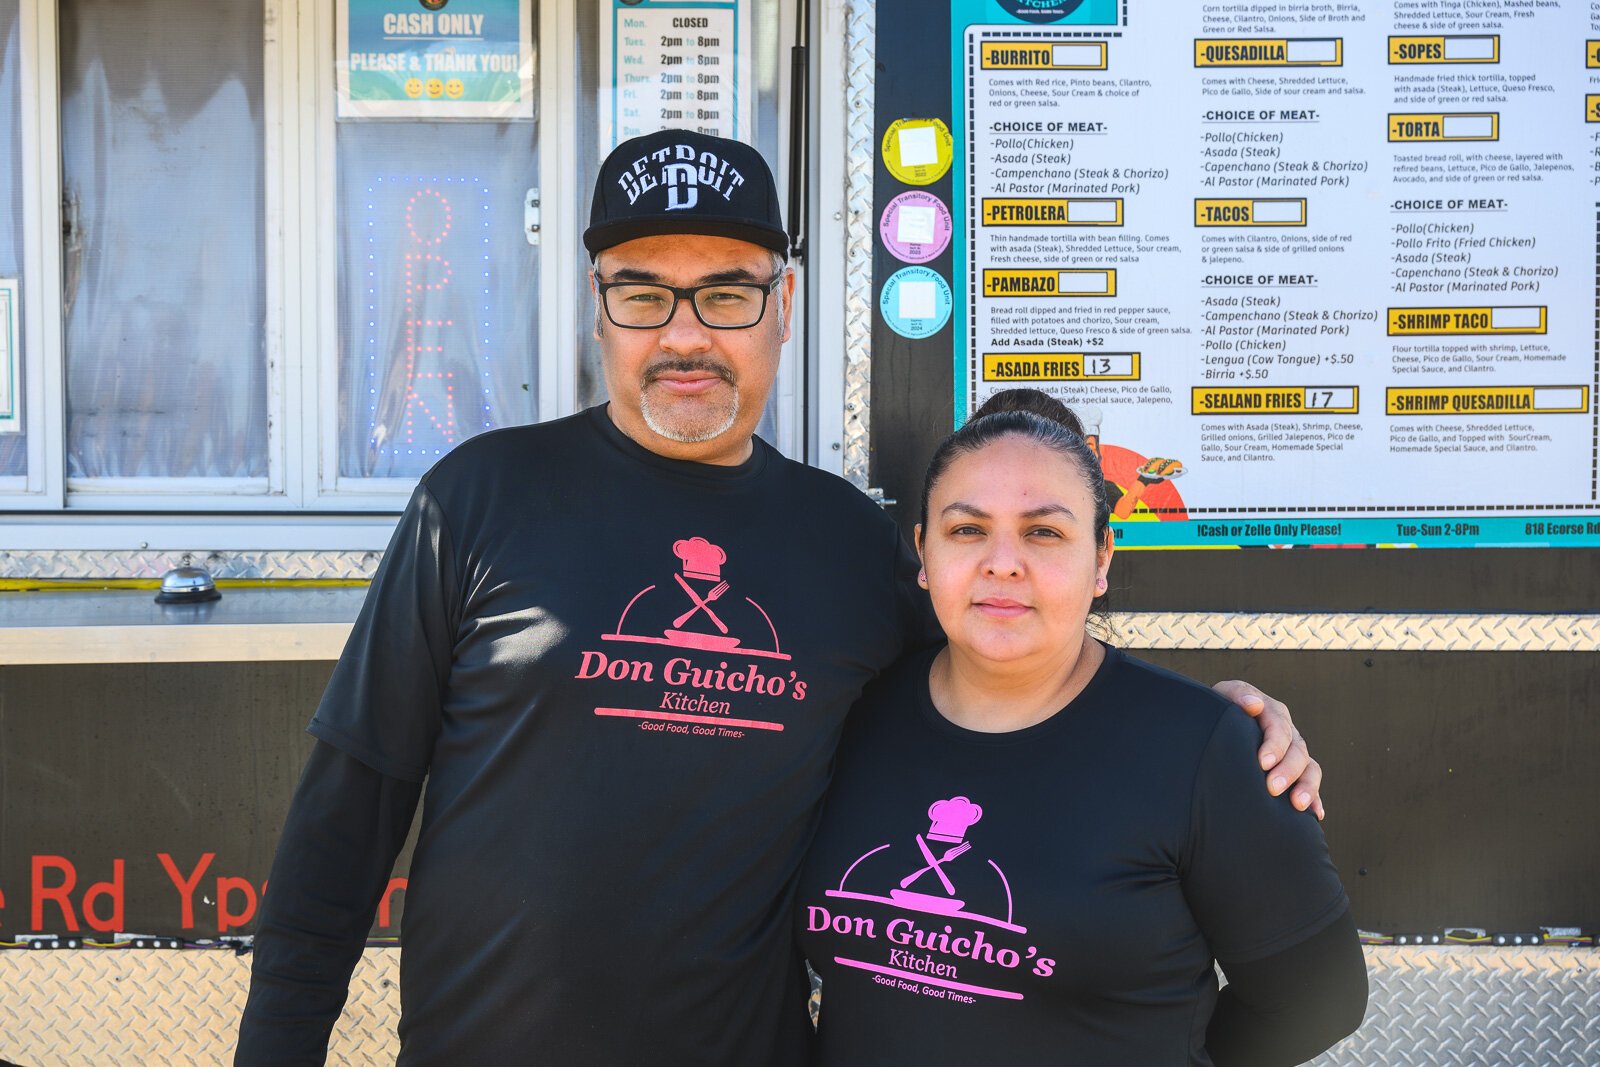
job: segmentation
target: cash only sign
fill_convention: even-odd
[[[337,112],[339,119],[533,119],[535,58],[532,40],[531,0],[339,0],[337,23]]]
[[[1117,537],[1124,547],[1600,545],[1600,416],[1597,412],[1596,213],[1600,198],[1600,15],[1590,3],[1397,5],[1368,0],[1279,5],[1025,0],[951,0],[952,92],[956,422],[998,389],[1027,385],[1054,393],[1084,416],[1116,496]]]

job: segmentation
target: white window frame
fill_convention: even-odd
[[[303,213],[302,242],[308,253],[305,263],[315,259],[315,291],[302,296],[311,324],[310,340],[301,351],[330,353],[325,359],[303,361],[299,440],[306,442],[301,473],[305,508],[399,511],[416,485],[417,478],[352,478],[339,475],[339,359],[338,252],[337,233],[337,134],[334,60],[336,56],[336,0],[301,0],[312,25],[299,35],[306,69],[316,72],[313,78],[301,79],[314,98],[303,102],[300,114],[313,116],[301,129],[301,156],[316,162],[301,172],[311,185],[300,193],[310,208]],[[543,42],[559,39],[559,16],[570,12],[574,0],[544,0],[539,6],[535,53],[539,86],[538,117],[540,143],[538,179],[542,203],[548,205],[562,169],[554,165],[545,136],[553,132],[552,119],[570,126],[571,110],[559,115],[546,105],[552,99],[554,58]],[[572,411],[574,402],[562,398],[558,383],[572,374],[550,364],[575,359],[568,346],[557,345],[550,314],[541,315],[536,345],[538,372],[537,418],[542,422]],[[560,307],[552,285],[554,258],[550,232],[567,221],[546,208],[538,251],[539,298],[543,308]],[[315,430],[315,445],[305,438],[306,430]]]
[[[773,387],[777,414],[777,440],[770,442],[786,455],[806,462],[810,459],[801,452],[806,435],[804,360],[811,335],[808,294],[808,269],[811,252],[808,246],[806,262],[791,264],[796,274],[789,340],[782,346],[778,374]],[[785,213],[785,223],[789,225],[791,142],[786,132],[792,106],[791,49],[795,42],[795,21],[781,3],[777,31],[777,108],[779,125],[774,173],[778,188],[779,201]]]
[[[283,201],[285,118],[281,89],[293,82],[293,68],[284,64],[285,42],[293,40],[295,0],[263,0],[263,282],[265,287],[263,352],[267,362],[267,476],[248,478],[124,477],[64,478],[65,508],[93,511],[152,511],[179,507],[187,511],[283,511],[301,506],[286,484],[288,440],[285,424],[285,305],[282,282],[288,261],[285,238],[288,232]],[[59,287],[53,317],[60,338],[51,352],[63,402],[50,408],[63,414],[57,444],[65,470],[65,343]],[[59,109],[51,99],[56,149],[49,155],[56,171],[52,199],[59,207],[61,183]],[[55,3],[39,0],[40,7],[48,7],[54,31]],[[52,46],[50,60],[56,62],[57,50]],[[46,277],[61,278],[60,268]]]
[[[827,106],[821,87],[848,85],[847,54],[850,12],[847,0],[823,0],[814,7],[811,41],[811,78],[810,121],[817,165],[811,181],[810,230],[808,259],[824,266],[812,274],[811,350],[814,354],[809,385],[811,400],[804,415],[810,420],[811,438],[806,462],[844,477],[845,393],[847,336],[845,316],[849,260],[847,238],[848,124],[845,106]]]
[[[24,354],[23,427],[27,437],[27,474],[0,480],[0,506],[60,509],[63,505],[64,426],[60,414],[64,407],[61,361],[49,355],[61,351],[61,292],[59,282],[47,285],[45,280],[61,278],[61,235],[59,145],[56,103],[59,93],[57,29],[54,0],[22,0],[19,9],[19,80],[23,206],[23,289],[21,334]]]
[[[264,0],[265,351],[268,362],[268,476],[264,479],[66,479],[59,31],[56,0],[21,0],[19,49],[23,147],[25,428],[28,435],[28,474],[0,481],[0,550],[164,548],[362,550],[381,549],[416,479],[338,479],[338,316],[334,58],[336,0]],[[573,340],[589,313],[589,295],[576,263],[589,194],[575,186],[578,5],[587,0],[538,0],[538,58],[541,221],[537,296],[543,308],[537,339],[537,416],[542,422],[577,411],[577,355]],[[806,414],[802,359],[810,329],[803,267],[799,270],[791,340],[784,346],[777,384],[780,450],[825,466],[827,456],[799,456]],[[785,13],[779,25],[779,115],[787,121],[790,88],[786,72],[794,20]],[[775,172],[787,204],[788,139],[780,135]]]

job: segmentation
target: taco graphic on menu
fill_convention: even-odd
[[[1100,458],[1114,521],[1178,521],[1188,519],[1185,502],[1173,482],[1185,473],[1186,467],[1180,459],[1160,456],[1148,456],[1129,448],[1104,443],[1101,436],[1102,411],[1093,405],[1079,410],[1087,442]]]

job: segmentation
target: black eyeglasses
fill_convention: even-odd
[[[659,329],[670,321],[680,300],[689,300],[699,322],[710,329],[739,329],[751,327],[763,319],[768,297],[785,275],[781,272],[766,283],[724,282],[685,287],[633,282],[597,282],[597,288],[608,319],[616,326],[627,329]]]

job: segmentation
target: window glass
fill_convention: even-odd
[[[576,210],[580,231],[587,225],[594,182],[607,147],[601,145],[601,107],[609,107],[611,86],[601,85],[602,65],[598,56],[602,32],[600,19],[612,17],[613,0],[578,4],[577,78],[578,82],[576,143],[578,152]],[[780,135],[784,133],[786,117],[779,114],[779,72],[788,70],[787,55],[780,62],[778,37],[782,18],[794,19],[793,7],[779,0],[750,0],[748,7],[752,30],[753,61],[752,68],[756,91],[752,122],[754,138],[747,138],[761,152],[782,187],[786,177],[778,167]],[[593,336],[592,316],[579,315],[577,345],[577,389],[579,406],[590,406],[606,400],[598,343]],[[776,388],[756,432],[764,439],[776,443]],[[591,264],[580,240],[578,247],[579,260],[571,268],[585,276]],[[586,282],[579,290],[587,312],[594,311]]]
[[[23,257],[22,166],[21,130],[19,0],[0,0],[0,278],[21,278]],[[24,418],[22,433],[0,433],[0,477],[26,475],[26,422]],[[22,352],[17,352],[18,378],[12,385],[14,403],[21,405],[24,386],[21,376]],[[21,310],[13,308],[21,341]]]
[[[60,0],[67,443],[69,477],[266,477],[268,467],[267,371],[265,349],[263,134],[263,0]]]
[[[348,478],[418,477],[461,440],[491,428],[535,421],[537,410],[537,246],[528,243],[524,222],[524,200],[539,181],[536,122],[416,121],[341,121],[337,131],[340,306],[339,475]]]

